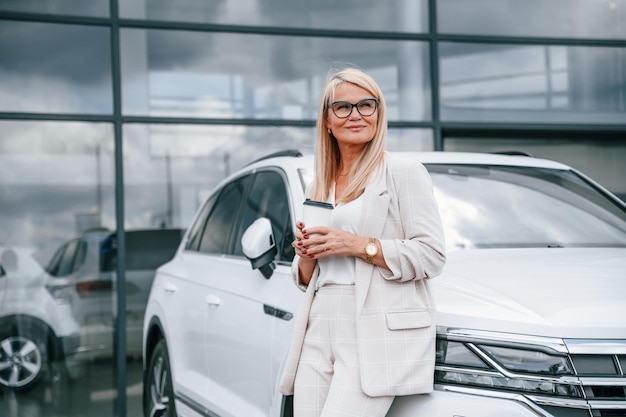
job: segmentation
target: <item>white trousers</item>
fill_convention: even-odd
[[[320,288],[316,293],[311,308],[302,351],[295,379],[294,396],[294,417],[384,417],[393,402],[394,396],[372,397],[365,394],[361,387],[356,344],[355,295],[354,285],[328,285]]]

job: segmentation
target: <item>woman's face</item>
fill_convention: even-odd
[[[352,109],[348,117],[342,118],[337,117],[331,108],[327,113],[326,127],[330,128],[339,145],[364,145],[373,139],[377,129],[378,111],[377,107],[370,116],[363,116],[361,113],[367,113],[373,110],[370,106],[376,103],[366,101],[361,104],[361,112],[357,111],[356,106],[352,106]],[[344,102],[355,104],[364,99],[372,98],[371,94],[364,89],[351,83],[343,83],[336,87],[333,103]],[[341,116],[341,110],[346,111],[350,108],[350,104],[338,104],[336,108]]]

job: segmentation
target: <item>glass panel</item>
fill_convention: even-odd
[[[126,222],[136,228],[149,228],[164,227],[185,228],[189,226],[198,207],[220,181],[243,165],[270,153],[290,149],[300,150],[304,154],[313,154],[315,128],[224,126],[194,125],[149,125],[133,124],[124,126],[124,159]],[[428,129],[390,128],[388,136],[388,151],[422,151],[433,150],[432,130]]]
[[[289,27],[368,31],[427,32],[427,0],[390,0],[382,2],[375,0],[345,0],[338,2],[327,0],[318,1],[268,0],[247,1],[243,4],[241,0],[212,1],[194,0],[120,0],[120,16],[126,18],[180,21],[225,24],[261,26],[282,26]]]
[[[107,114],[112,112],[112,89],[109,32],[106,28],[31,22],[0,21],[0,92],[0,111],[19,112]]]
[[[456,33],[482,35],[549,37],[626,39],[626,22],[623,2],[615,0],[601,1],[577,0],[527,0],[523,1],[513,0],[437,0],[438,29],[444,33]]]
[[[444,151],[488,152],[519,151],[528,153],[535,157],[555,160],[571,166],[583,172],[626,201],[626,166],[624,162],[626,158],[626,142],[590,137],[586,139],[524,138],[508,138],[502,137],[490,138],[446,137],[444,141]]]
[[[430,129],[406,128],[389,128],[388,131],[386,149],[389,151],[397,152],[404,151],[408,152],[425,151],[434,151],[434,142],[433,131]]]
[[[14,348],[25,340],[34,340],[40,354],[22,358],[34,365],[17,380],[7,378],[6,369],[0,371],[0,384],[14,387],[32,385],[32,389],[14,394],[3,386],[0,398],[0,415],[11,417],[30,415],[80,416],[91,415],[114,415],[114,383],[112,307],[112,280],[110,275],[99,276],[93,273],[99,254],[98,240],[90,238],[115,229],[113,128],[110,124],[68,122],[0,121],[0,251],[3,257],[10,257],[11,252],[17,255],[11,269],[12,278],[0,280],[0,321],[13,320],[18,313],[22,318],[15,332],[8,332],[4,325],[0,330],[0,356],[6,353],[8,340],[15,342]],[[141,378],[141,363],[136,370],[129,373],[129,384],[136,384]],[[68,249],[53,258],[61,246]],[[93,286],[94,281],[109,285]],[[49,264],[51,274],[45,271]],[[60,274],[57,267],[64,269]]]
[[[124,155],[126,222],[136,228],[147,228],[164,227],[185,228],[189,226],[198,207],[218,183],[241,166],[267,154],[286,149],[298,149],[304,153],[312,153],[314,129],[310,128],[182,125],[146,125],[134,124],[124,126]]]
[[[38,0],[0,0],[0,10],[20,12],[28,12],[48,14],[75,15],[97,17],[109,17],[109,0],[92,0],[88,1],[78,0],[48,0],[44,1]]]
[[[430,78],[428,70],[428,47],[424,42],[359,39],[343,39],[271,36],[227,33],[209,33],[127,29],[122,31],[121,52],[123,89],[123,112],[128,115],[172,116],[218,118],[288,119],[292,120],[316,119],[319,96],[330,70],[350,64],[362,68],[375,78],[384,92],[389,111],[389,120],[417,121],[430,119]]]
[[[442,43],[440,50],[441,85],[440,90],[442,119],[450,121],[528,122],[537,123],[551,122],[572,123],[622,123],[626,118],[626,48],[508,45],[493,45]]]

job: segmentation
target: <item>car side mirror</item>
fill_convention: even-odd
[[[266,279],[270,278],[275,268],[274,259],[277,253],[277,250],[270,220],[264,217],[262,217],[253,222],[246,230],[243,235],[241,240],[243,253],[250,261],[253,269],[258,269]]]

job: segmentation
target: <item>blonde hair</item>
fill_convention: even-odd
[[[366,90],[374,98],[378,99],[377,124],[375,135],[366,145],[349,172],[349,181],[343,195],[339,196],[338,202],[346,203],[355,199],[362,194],[372,175],[384,162],[385,142],[387,131],[386,106],[381,89],[373,79],[362,71],[354,68],[347,68],[338,72],[331,77],[323,90],[320,102],[316,127],[315,174],[309,198],[320,201],[328,201],[331,188],[339,169],[340,159],[339,148],[336,140],[328,130],[326,124],[330,104],[333,100],[337,86],[344,83],[350,83]]]

